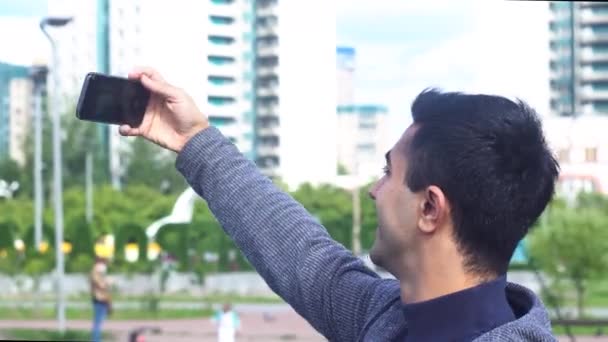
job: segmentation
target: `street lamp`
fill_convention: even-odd
[[[66,254],[70,254],[72,250],[73,246],[70,240],[65,240],[63,243],[61,248],[63,253]]]
[[[49,243],[46,241],[42,241],[37,245],[38,247],[38,251],[43,254],[47,252],[49,248]]]
[[[125,258],[128,262],[133,263],[137,261],[139,256],[139,247],[137,242],[135,239],[131,238],[125,246],[124,250],[125,254]]]
[[[148,244],[147,252],[147,256],[148,260],[153,261],[157,259],[161,251],[161,247],[158,243],[154,241],[150,241]]]
[[[357,175],[345,175],[341,176],[337,176],[334,181],[333,184],[348,191],[352,198],[353,215],[352,224],[352,250],[354,255],[358,257],[361,253],[360,231],[361,233],[361,210],[360,191],[363,186],[367,183],[367,179]]]
[[[35,102],[34,115],[34,138],[35,142],[34,157],[34,186],[35,208],[34,216],[35,220],[35,236],[34,240],[35,246],[39,246],[42,241],[42,225],[43,205],[42,182],[42,93],[49,69],[45,66],[33,66],[30,72],[34,87],[34,98]]]
[[[61,27],[66,25],[72,21],[73,17],[45,17],[40,22],[40,28],[49,41],[52,51],[52,64],[53,88],[52,104],[50,107],[52,115],[53,149],[54,204],[55,214],[55,238],[56,246],[61,246],[63,242],[63,212],[62,189],[62,181],[60,127],[60,118],[58,109],[59,101],[59,80],[57,67],[58,63],[58,55],[55,41],[47,31],[47,27]],[[64,269],[64,258],[61,248],[56,248],[57,280],[57,309],[58,329],[60,333],[65,332],[65,302],[63,285]]]

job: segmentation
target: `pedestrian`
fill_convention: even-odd
[[[218,342],[234,342],[237,334],[240,329],[240,319],[237,313],[233,309],[231,303],[224,303],[222,310],[217,312],[213,318],[213,320],[218,330],[217,332]]]
[[[104,257],[97,257],[94,265],[90,273],[90,279],[93,308],[93,317],[92,338],[94,342],[99,342],[101,339],[102,325],[107,316],[111,315],[112,311],[112,306],[110,288],[111,284],[107,276],[107,271],[108,259]]]
[[[553,195],[559,167],[547,146],[536,112],[522,101],[491,95],[467,94],[426,89],[415,98],[411,107],[412,123],[386,155],[385,174],[368,193],[375,202],[378,219],[375,241],[370,253],[372,261],[392,274],[396,279],[382,279],[346,248],[333,240],[322,225],[296,201],[276,186],[217,129],[212,126],[188,94],[168,83],[154,70],[142,67],[129,75],[140,82],[153,93],[140,127],[121,126],[119,132],[126,136],[140,136],[177,153],[176,166],[196,192],[205,200],[222,227],[269,285],[317,330],[330,341],[554,341],[548,313],[538,296],[529,289],[506,281],[506,272],[515,248],[541,214]],[[311,131],[304,133],[306,139],[323,139]]]

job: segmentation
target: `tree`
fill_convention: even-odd
[[[586,289],[589,282],[605,275],[608,271],[608,216],[596,208],[575,207],[556,209],[550,208],[544,222],[532,232],[529,239],[530,243],[530,255],[539,265],[543,271],[557,279],[568,279],[575,288],[578,313],[579,318],[584,315],[584,298]]]
[[[141,138],[135,138],[130,144],[130,150],[127,154],[127,166],[124,178],[125,185],[145,185],[149,187],[165,193],[175,193],[183,191],[187,186],[185,181],[175,168],[174,163],[174,159],[159,147],[148,142]]]

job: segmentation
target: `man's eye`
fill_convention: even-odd
[[[390,174],[390,170],[388,166],[389,165],[385,166],[382,169],[384,173],[384,174],[388,175]]]

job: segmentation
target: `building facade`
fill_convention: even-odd
[[[333,3],[319,0],[305,1],[256,0],[256,79],[254,85],[256,92],[256,162],[266,176],[282,178],[291,188],[303,182],[320,183],[329,181],[334,178],[336,171],[336,125],[335,30],[335,12]],[[314,27],[304,30],[311,25],[311,18],[314,18]]]
[[[149,65],[159,70],[168,81],[185,89],[209,118],[212,125],[218,127],[249,159],[254,160],[268,177],[279,177],[292,184],[308,181],[320,181],[333,176],[336,154],[326,147],[334,146],[335,114],[335,14],[329,5],[316,0],[325,9],[318,12],[310,2],[280,2],[276,0],[178,0],[174,1],[114,0],[49,0],[49,14],[54,15],[71,15],[75,18],[73,23],[56,32],[60,51],[60,92],[63,97],[74,99],[78,95],[85,73],[95,70],[123,76],[136,65]],[[128,139],[118,136],[115,128],[108,133],[109,165],[114,180],[119,179],[126,161],[121,159]],[[306,137],[303,132],[315,130],[326,139],[321,141],[303,141]],[[303,12],[315,17],[315,30],[300,30],[308,24]],[[318,165],[306,172],[306,166]]]
[[[354,95],[354,82],[355,70],[356,52],[353,47],[340,46],[336,48],[336,53],[337,91],[337,106],[346,106],[354,104],[355,100]]]
[[[0,159],[9,158],[13,159],[19,163],[24,162],[24,157],[21,140],[24,139],[24,133],[18,126],[18,124],[28,122],[29,107],[22,104],[27,100],[23,93],[29,72],[28,68],[24,66],[9,64],[0,62]]]
[[[561,116],[570,116],[584,114],[595,114],[608,115],[608,3],[602,2],[550,2],[551,19],[549,24],[551,57],[550,63],[551,75],[550,84],[551,92],[550,107],[552,112]]]
[[[342,172],[357,175],[362,178],[371,180],[382,175],[381,169],[385,164],[384,158],[389,147],[386,133],[388,130],[388,112],[386,107],[374,105],[353,105],[338,107],[338,164]]]

